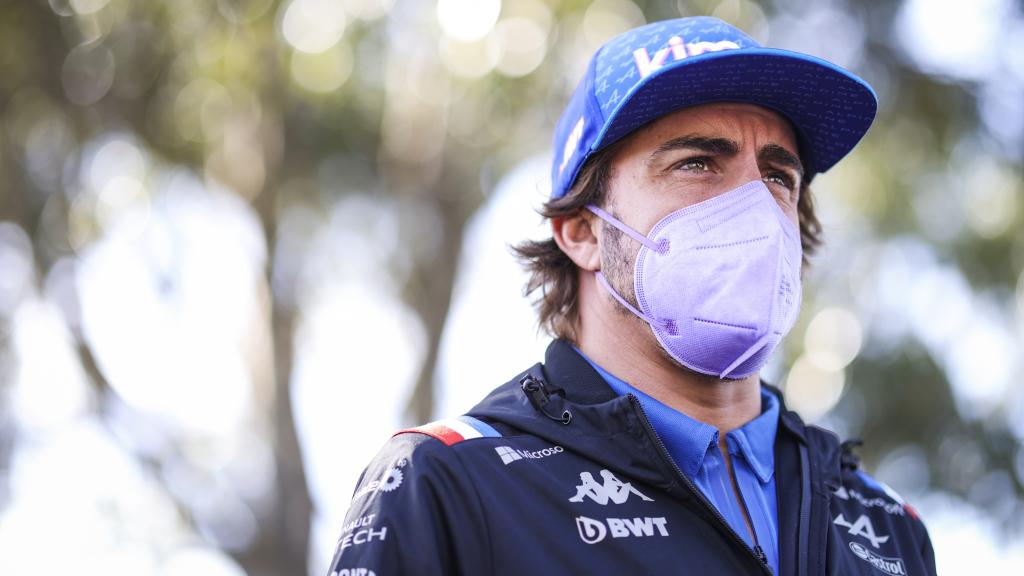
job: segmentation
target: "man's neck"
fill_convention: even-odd
[[[740,380],[725,380],[697,373],[680,367],[667,357],[647,325],[632,317],[613,311],[612,315],[604,314],[588,315],[591,322],[580,322],[576,344],[585,355],[604,369],[666,405],[702,422],[717,428],[722,435],[745,424],[758,416],[761,411],[759,375],[755,374]]]

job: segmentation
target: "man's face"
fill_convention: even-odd
[[[803,172],[798,156],[795,134],[787,121],[777,113],[755,105],[736,103],[714,103],[681,110],[659,119],[630,136],[613,156],[606,209],[630,227],[645,234],[667,214],[714,197],[754,180],[763,180],[782,211],[799,227],[797,207]],[[633,285],[633,268],[639,245],[610,225],[604,224],[601,231],[601,265],[612,286],[631,303],[636,303]]]

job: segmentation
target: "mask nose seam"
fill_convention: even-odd
[[[753,327],[723,322],[704,319],[702,318],[694,317],[693,320],[697,322],[728,327],[733,328],[746,330],[755,332],[758,330]]]
[[[770,235],[764,235],[759,237],[728,243],[707,245],[694,247],[694,250],[703,250],[724,248],[741,245],[763,241],[769,239]]]

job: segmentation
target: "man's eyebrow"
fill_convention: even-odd
[[[696,150],[711,154],[732,155],[738,153],[739,147],[737,142],[724,138],[719,138],[696,135],[686,135],[665,141],[654,150],[645,162],[650,166],[662,155],[670,151],[682,149]]]
[[[801,178],[804,176],[804,167],[798,156],[781,146],[776,144],[767,144],[760,149],[758,156],[759,161],[769,162],[796,170]]]

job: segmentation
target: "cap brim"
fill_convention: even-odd
[[[877,98],[870,86],[858,77],[828,62],[808,55],[772,48],[749,48],[708,53],[665,64],[626,94],[609,116],[591,148],[596,151],[619,140],[640,127],[675,110],[706,103],[727,101],[749,103],[773,109],[785,116],[796,129],[803,161],[808,175],[826,171],[854,148],[870,127],[877,109]]]

